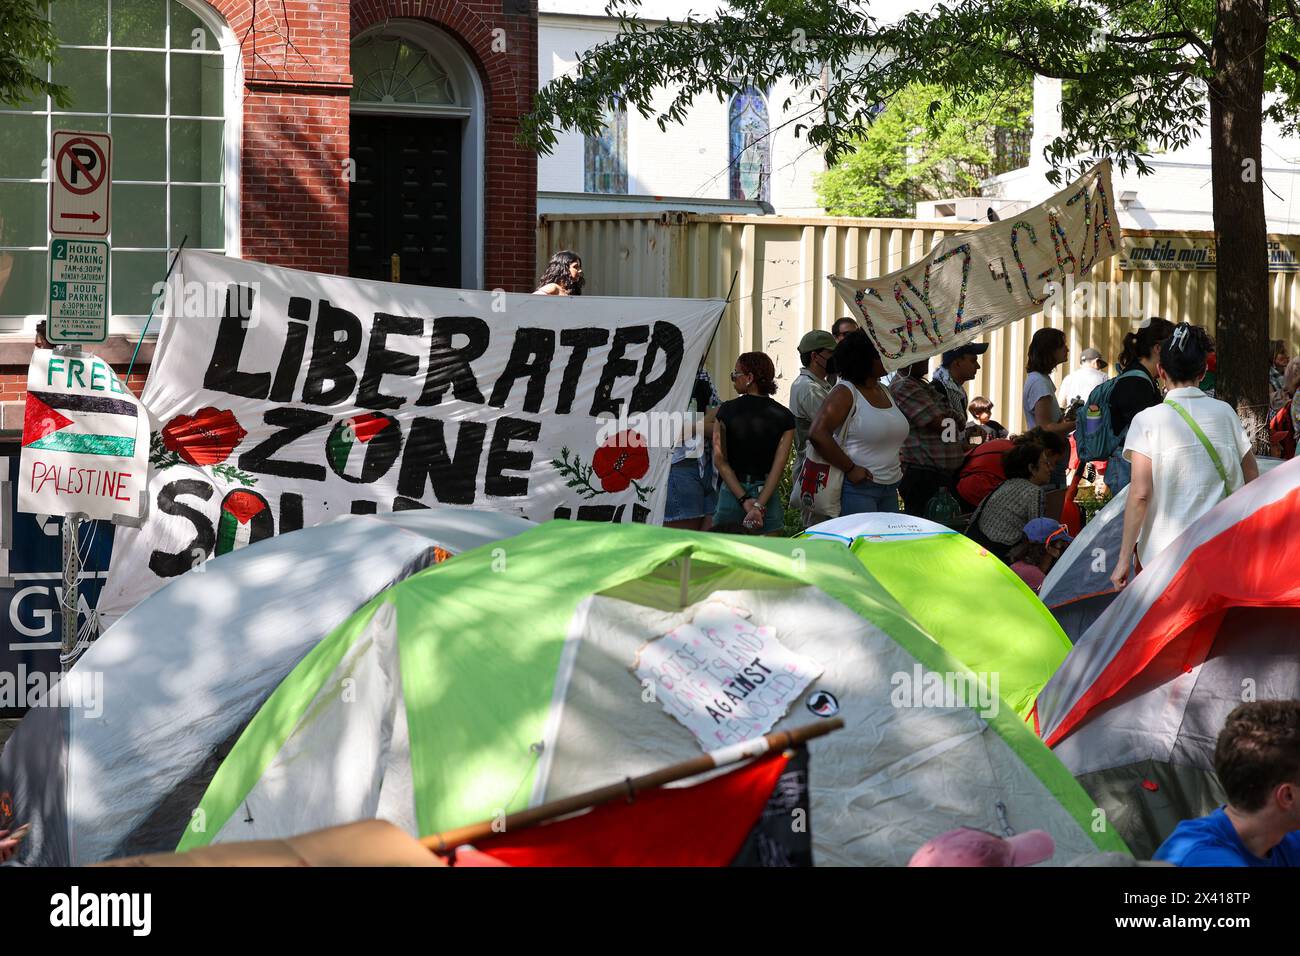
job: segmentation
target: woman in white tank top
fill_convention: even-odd
[[[845,337],[836,349],[833,360],[841,382],[829,393],[813,423],[809,437],[817,451],[825,460],[845,473],[841,502],[841,514],[899,511],[898,484],[902,476],[899,451],[909,432],[909,423],[879,380],[885,373],[878,352],[865,332],[860,330]]]

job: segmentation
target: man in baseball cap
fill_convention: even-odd
[[[959,426],[966,425],[968,401],[964,387],[966,383],[974,379],[981,367],[978,358],[988,350],[988,344],[969,343],[943,353],[940,368],[936,369],[932,377],[934,382],[941,385],[948,392],[949,402],[959,414]]]
[[[1062,407],[1066,407],[1077,398],[1086,401],[1093,390],[1099,385],[1107,380],[1107,364],[1097,349],[1090,347],[1082,350],[1079,367],[1064,378],[1058,392],[1058,400]]]
[[[1006,838],[980,830],[963,827],[945,833],[928,841],[911,857],[908,867],[1016,867],[1029,866],[1050,859],[1055,850],[1054,840],[1046,831],[1033,830]]]
[[[801,472],[808,435],[814,418],[832,387],[829,363],[837,344],[835,337],[825,330],[814,330],[805,334],[797,344],[802,367],[799,374],[791,386],[790,407],[796,421],[794,475],[798,476]]]

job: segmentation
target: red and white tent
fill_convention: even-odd
[[[1300,459],[1269,471],[1222,502],[1137,575],[1078,642],[1038,697],[1034,717],[1041,736],[1093,797],[1139,857],[1153,851],[1178,819],[1203,814],[1223,800],[1213,772],[1213,748],[1227,714],[1244,700],[1300,697],[1300,528]]]

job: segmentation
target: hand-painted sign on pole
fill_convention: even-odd
[[[76,356],[35,349],[29,372],[18,493],[18,511],[42,514],[81,514],[91,518],[139,518],[148,469],[148,415],[106,362],[90,354]]]
[[[109,263],[109,245],[106,241],[59,238],[52,240],[50,248],[49,299],[47,338],[53,342],[102,342],[106,339],[109,309],[108,279]]]

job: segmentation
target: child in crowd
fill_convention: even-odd
[[[973,419],[978,423],[985,433],[985,441],[1008,438],[1008,430],[998,422],[991,419],[994,404],[985,396],[977,396],[969,402],[969,412]]]
[[[1038,592],[1048,573],[1073,539],[1066,526],[1050,518],[1042,517],[1026,523],[1022,540],[1010,550],[1008,558],[1011,562],[1010,567],[1034,593]]]

